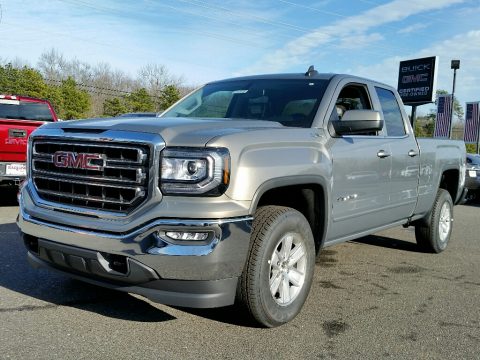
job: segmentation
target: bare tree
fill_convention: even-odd
[[[121,71],[112,69],[109,63],[99,63],[92,66],[90,63],[74,59],[69,60],[53,48],[41,55],[38,63],[38,67],[47,82],[52,85],[59,85],[61,81],[70,77],[74,79],[80,89],[85,90],[91,95],[91,107],[89,116],[97,116],[103,113],[103,105],[106,99],[122,96],[140,87],[140,82]]]
[[[10,64],[13,68],[20,69],[24,67],[32,67],[30,63],[26,60],[19,57],[14,57],[16,58],[11,59],[4,57],[0,57],[0,65],[3,65]]]
[[[98,63],[93,65],[87,62],[76,59],[68,59],[54,48],[42,53],[37,63],[37,67],[49,85],[60,85],[62,81],[71,78],[75,81],[79,89],[87,91],[91,97],[91,106],[88,116],[98,116],[103,114],[105,100],[124,97],[141,88],[146,88],[155,105],[155,110],[159,112],[164,102],[164,92],[167,87],[173,86],[178,89],[180,94],[184,94],[190,90],[181,86],[184,81],[182,77],[174,75],[163,65],[155,64],[148,64],[139,70],[137,78],[132,77],[123,71],[113,68],[107,63]]]
[[[66,66],[66,61],[61,53],[59,53],[53,48],[41,54],[37,64],[37,67],[44,77],[47,83],[57,83],[66,77],[64,73]]]
[[[180,97],[184,97],[185,96],[196,89],[200,87],[201,86],[194,85],[196,86],[181,86],[178,88],[180,95]]]
[[[172,85],[178,88],[184,81],[183,77],[173,75],[164,65],[156,64],[148,64],[139,69],[139,79],[142,87],[145,87],[149,93],[153,98],[156,110],[156,111],[160,111],[162,107],[162,95],[164,90],[167,86]]]

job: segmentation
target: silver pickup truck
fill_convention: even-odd
[[[29,261],[35,267],[49,267],[90,283],[141,295],[157,302],[179,306],[207,308],[231,305],[236,299],[262,326],[273,327],[288,322],[298,314],[306,299],[312,282],[316,255],[325,247],[357,238],[394,226],[414,226],[418,245],[425,251],[439,253],[446,248],[452,230],[453,206],[462,199],[465,174],[465,145],[459,141],[416,139],[396,90],[384,84],[348,75],[320,74],[310,68],[307,73],[243,77],[210,83],[190,94],[157,118],[121,118],[47,124],[36,131],[29,139],[28,176],[21,190],[18,222],[27,248]]]

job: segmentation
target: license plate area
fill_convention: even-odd
[[[14,163],[10,164],[7,164],[5,170],[5,174],[11,176],[26,176],[26,164],[24,163]]]

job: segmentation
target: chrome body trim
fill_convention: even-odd
[[[95,181],[102,180],[107,182],[109,181],[119,183],[129,183],[133,182],[129,180],[124,180],[106,176],[96,176],[78,175],[52,172],[35,169],[34,164],[33,165],[34,170],[36,174],[48,176],[57,176],[66,178],[71,179],[78,179]],[[146,178],[146,173],[141,170],[142,169],[137,169],[136,174],[136,178],[135,182],[139,183],[143,182]],[[126,169],[130,169],[125,167],[112,166],[105,166],[104,168]],[[36,159],[34,161],[40,161],[42,160]]]
[[[129,189],[135,191],[135,195],[133,199],[129,201],[118,200],[110,199],[106,197],[102,198],[92,196],[80,195],[64,192],[50,191],[46,191],[38,189],[35,184],[37,193],[42,194],[51,195],[62,198],[69,198],[77,200],[92,202],[100,202],[106,204],[124,205],[125,206],[132,205],[136,201],[144,196],[145,196],[145,192],[141,188],[137,188]],[[54,179],[48,178],[41,178],[47,180],[52,180]],[[78,185],[82,183],[77,182]]]
[[[124,219],[133,216],[144,207],[161,201],[162,195],[158,187],[160,153],[165,146],[164,140],[156,134],[107,130],[96,133],[81,132],[69,133],[61,129],[52,129],[46,128],[37,130],[29,139],[27,170],[28,175],[25,187],[34,203],[41,208],[92,217],[110,219]],[[43,155],[34,149],[34,141],[39,143],[50,141],[60,144],[72,145],[76,143],[83,144],[88,143],[88,146],[114,148],[117,144],[121,144],[122,148],[138,150],[135,146],[144,146],[150,148],[150,157],[148,164],[144,164],[147,156],[143,151],[137,151],[137,161],[125,165],[144,165],[148,170],[148,183],[143,186],[147,194],[145,199],[129,212],[123,212],[90,208],[51,201],[42,197],[33,180],[32,175],[35,170],[41,176],[46,175],[34,168],[33,156],[35,151],[40,156],[41,161],[52,161],[44,154]],[[119,166],[118,159],[106,160],[106,168],[128,168],[128,166]],[[136,171],[136,183],[144,181],[147,175],[144,171]],[[108,178],[102,177],[103,182],[102,186],[109,187],[112,180]],[[132,189],[137,192],[135,199],[140,196],[143,189],[139,190],[131,181]],[[101,178],[79,176],[78,179],[96,181]],[[51,174],[51,175],[73,179],[69,174]],[[125,181],[114,180],[118,183],[117,187],[122,188]],[[60,196],[65,194],[56,194]]]
[[[75,181],[76,184],[85,185],[95,185],[102,186],[110,188],[120,188],[134,190],[140,189],[140,187],[136,186],[128,186],[124,185],[120,186],[112,184],[104,184],[97,182],[90,182],[82,180]],[[41,175],[35,177],[38,178],[47,180],[52,181],[58,181],[62,182],[63,180],[56,179],[55,177],[50,176],[46,176]],[[36,188],[38,192],[43,191]]]
[[[247,221],[253,221],[253,216],[248,216],[237,218],[211,220],[197,219],[159,219],[129,233],[125,234],[115,234],[77,228],[51,223],[37,219],[24,212],[22,206],[19,209],[19,224],[22,224],[21,229],[28,230],[29,223],[69,233],[112,239],[123,241],[126,239],[139,239],[162,227],[169,227],[176,228],[180,227],[185,228],[189,228],[189,232],[193,229],[202,229],[203,232],[207,228],[228,224]],[[21,201],[21,197],[19,197],[19,201]]]
[[[95,251],[126,256],[135,260],[155,270],[161,278],[185,280],[215,280],[240,276],[243,270],[248,251],[251,229],[253,218],[249,216],[235,218],[210,220],[194,219],[158,219],[126,233],[111,233],[66,226],[52,223],[32,217],[21,206],[17,223],[22,233],[41,239],[49,240],[58,244],[83,248]],[[209,237],[203,241],[182,241],[169,239],[163,234],[168,231],[183,231],[190,232],[194,231],[209,232]]]
[[[67,142],[45,137],[44,139],[32,139],[32,155],[30,160],[32,170],[30,174],[36,192],[41,199],[64,205],[71,204],[76,207],[102,210],[106,208],[115,212],[126,213],[139,206],[148,192],[148,184],[142,184],[149,174],[146,150],[152,148],[148,142],[128,143],[103,144],[94,138],[85,142],[75,141]],[[87,167],[88,163],[83,165],[81,155],[90,154],[93,150],[101,154],[93,154],[103,160],[101,165]],[[73,157],[70,164],[67,158],[59,165],[56,159],[57,154],[69,154]],[[112,168],[111,164],[113,160],[115,169],[126,169],[126,172],[116,172],[107,177],[105,172]],[[51,164],[43,168],[39,164]],[[92,173],[95,180],[90,180]],[[67,175],[64,179],[63,174]]]
[[[55,141],[55,144],[69,146],[83,146],[87,145],[90,147],[107,148],[111,148],[115,149],[118,148],[114,145],[94,143],[90,143],[90,141],[95,141],[95,138],[91,138],[88,140],[82,140],[86,143],[80,142],[73,142]],[[121,148],[128,150],[137,151],[137,160],[135,161],[124,160],[114,159],[108,160],[108,162],[117,162],[135,164],[143,164],[148,156],[142,150],[135,147],[124,146]],[[37,145],[48,144],[47,140],[38,140],[33,146],[33,156],[48,159],[52,162],[53,158],[50,153],[43,153],[36,150]]]

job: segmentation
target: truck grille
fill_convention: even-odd
[[[33,142],[31,169],[31,176],[38,195],[45,200],[65,205],[83,207],[90,209],[120,212],[128,212],[139,206],[147,196],[148,190],[149,168],[149,147],[145,145],[85,142],[66,142],[40,139]]]

